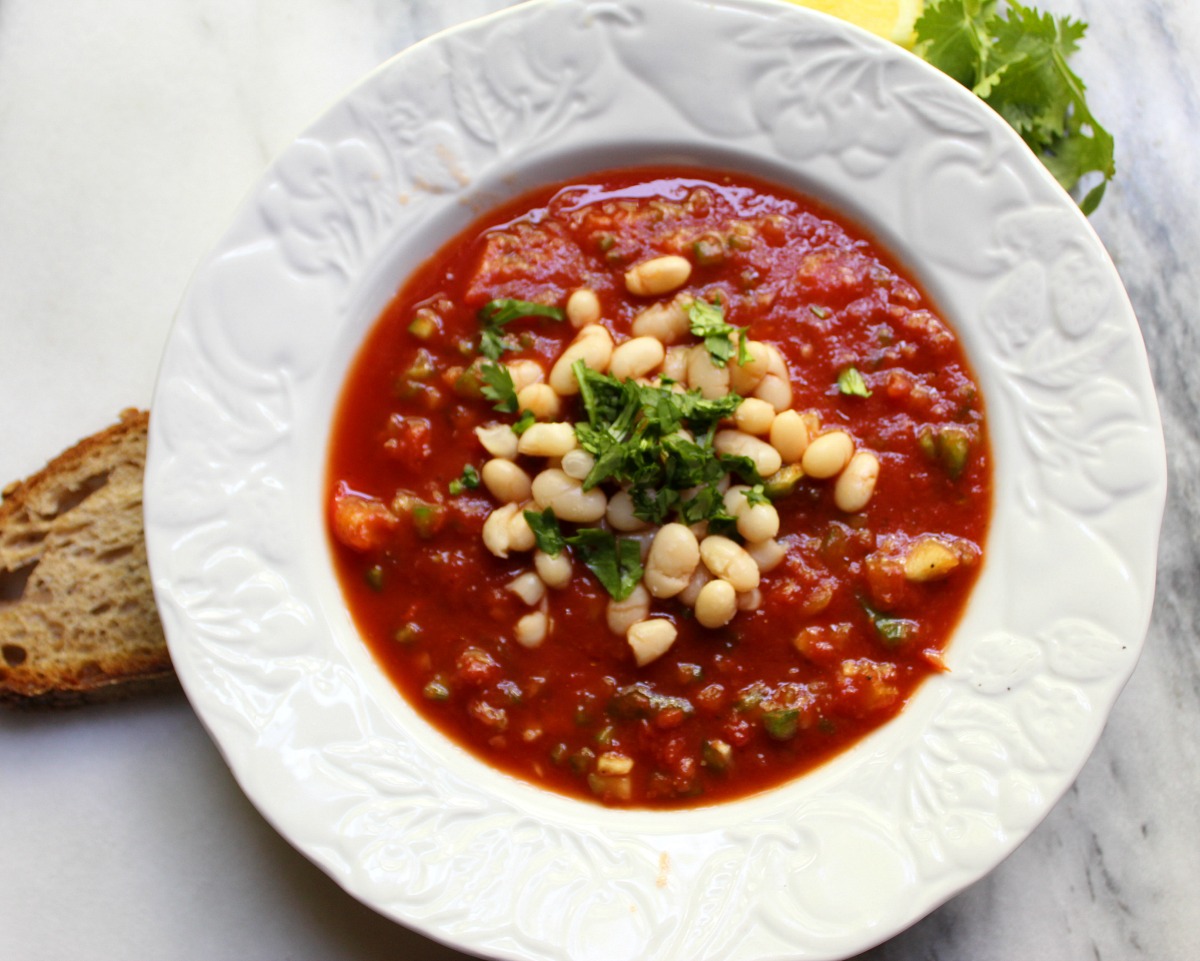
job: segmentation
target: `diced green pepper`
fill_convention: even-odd
[[[721,739],[704,740],[702,747],[702,762],[705,767],[715,771],[727,771],[732,766],[733,758],[733,748],[727,743]]]
[[[788,740],[796,735],[799,723],[799,710],[792,708],[765,711],[762,716],[763,727],[768,735],[774,740]]]
[[[408,330],[414,336],[423,341],[429,340],[439,331],[439,319],[437,314],[429,308],[421,308],[416,311],[414,318],[410,324]]]
[[[413,505],[411,513],[415,531],[420,538],[429,539],[440,529],[445,513],[445,508],[439,505],[422,502],[418,502]]]
[[[596,753],[589,748],[584,747],[572,753],[568,758],[567,763],[572,772],[577,775],[581,775],[585,773],[590,769]]]
[[[429,380],[436,372],[436,363],[432,354],[424,347],[418,349],[410,366],[405,373],[405,377],[410,380]]]
[[[382,590],[384,582],[384,573],[383,568],[379,565],[375,565],[366,570],[364,577],[367,584],[372,590],[377,592]]]
[[[805,475],[798,463],[782,466],[778,471],[766,478],[763,484],[763,492],[768,498],[775,499],[792,494]]]

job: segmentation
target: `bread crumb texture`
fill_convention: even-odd
[[[174,676],[153,596],[146,558],[142,514],[142,486],[149,413],[132,409],[122,412],[119,422],[64,452],[36,474],[5,489],[0,508],[0,702],[18,706],[63,706],[124,696],[173,684]]]

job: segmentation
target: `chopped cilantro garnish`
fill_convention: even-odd
[[[1016,130],[1065,189],[1073,190],[1084,176],[1096,172],[1103,179],[1079,201],[1084,214],[1091,214],[1101,202],[1108,181],[1115,175],[1113,139],[1090,112],[1085,97],[1085,85],[1066,63],[1085,34],[1086,24],[1067,17],[1059,18],[1013,0],[1008,0],[1006,15],[997,14],[997,0],[932,0],[916,23],[918,54],[980,96]]]
[[[617,601],[626,600],[640,582],[643,574],[639,542],[630,538],[616,538],[611,532],[597,528],[584,528],[563,540],[573,548],[576,555],[596,576],[609,594]]]
[[[712,444],[717,422],[731,415],[741,403],[741,397],[732,393],[716,399],[706,399],[696,390],[680,393],[665,387],[642,385],[595,372],[580,361],[573,366],[587,420],[575,425],[576,435],[581,446],[595,457],[595,465],[583,483],[586,490],[609,480],[629,487],[636,517],[660,525],[675,511],[686,524],[724,515],[724,506],[715,486],[730,471],[752,484],[761,480],[749,458],[718,454]]]
[[[843,369],[838,375],[837,384],[841,393],[845,395],[867,398],[873,395],[861,373],[855,366],[850,366]]]
[[[734,352],[734,335],[737,334],[737,363],[742,366],[751,359],[746,346],[745,329],[732,326],[725,321],[723,309],[720,305],[697,299],[690,306],[688,312],[691,333],[704,340],[705,347],[714,365],[720,367],[725,367]]]
[[[479,349],[484,356],[493,361],[498,360],[504,351],[517,349],[505,340],[499,328],[518,318],[530,316],[543,317],[556,321],[562,321],[565,317],[564,311],[559,308],[516,299],[499,299],[490,301],[481,308],[477,316],[483,328],[481,333]]]
[[[764,505],[772,504],[765,492],[764,484],[756,484],[743,494],[749,506]]]
[[[534,511],[525,511],[524,516],[534,534],[538,549],[547,554],[553,556],[560,554],[566,545],[557,520],[552,508],[548,508],[541,514]]]
[[[480,375],[485,384],[480,389],[484,397],[495,402],[494,409],[506,413],[517,413],[518,403],[514,383],[507,366],[497,363],[483,363],[480,368]]]
[[[536,422],[536,417],[531,410],[526,409],[512,426],[513,431],[519,436],[523,434],[526,430]]]
[[[458,496],[466,490],[473,490],[478,488],[480,484],[480,476],[474,465],[465,464],[460,477],[451,481],[448,486],[449,491],[452,496]]]

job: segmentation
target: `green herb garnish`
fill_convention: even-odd
[[[482,307],[478,313],[478,319],[483,328],[481,333],[479,351],[490,360],[497,361],[504,351],[517,349],[505,340],[501,328],[512,321],[524,317],[542,317],[561,322],[565,317],[564,311],[559,308],[516,299],[499,299],[490,301]]]
[[[745,329],[732,326],[725,321],[723,309],[720,305],[697,299],[689,306],[688,313],[691,333],[704,340],[705,347],[714,365],[718,367],[725,367],[734,353],[734,336],[738,335],[737,348],[737,361],[740,366],[750,361],[750,357],[746,345]]]
[[[644,572],[640,557],[640,544],[631,538],[616,538],[611,532],[596,528],[585,528],[564,539],[574,550],[575,555],[590,569],[611,596],[618,601],[626,600],[640,582]]]
[[[727,516],[716,484],[730,471],[752,485],[761,481],[750,459],[716,453],[712,442],[717,423],[735,411],[743,398],[732,393],[716,399],[705,399],[698,390],[678,393],[666,387],[641,385],[595,372],[580,361],[573,366],[587,420],[574,426],[579,444],[595,457],[595,465],[583,483],[586,490],[609,480],[628,487],[637,517],[658,525],[675,512],[685,524]]]
[[[524,516],[534,534],[538,549],[551,556],[557,556],[566,547],[566,542],[561,532],[556,516],[552,508],[548,508],[541,514],[534,511],[525,511]]]
[[[463,467],[460,477],[453,480],[448,485],[449,493],[453,496],[458,496],[466,490],[476,490],[480,485],[480,476],[477,470],[473,465],[468,464]]]
[[[512,426],[513,431],[519,436],[523,434],[526,430],[536,422],[536,417],[531,410],[526,409]]]
[[[843,395],[855,396],[866,398],[872,396],[872,392],[867,385],[862,373],[854,366],[845,367],[838,375],[836,384]]]
[[[493,401],[495,410],[507,413],[516,413],[519,407],[514,384],[511,374],[505,365],[497,363],[485,363],[480,366],[480,376],[483,382],[481,389],[482,396]]]
[[[1013,0],[1008,1],[1006,15],[997,14],[997,0],[932,0],[916,23],[917,54],[979,95],[1017,131],[1065,189],[1072,191],[1086,174],[1097,173],[1103,178],[1079,203],[1085,215],[1093,212],[1102,200],[1107,183],[1115,174],[1113,138],[1090,113],[1085,97],[1085,85],[1066,63],[1085,34],[1087,24],[1067,17],[1059,18]]]

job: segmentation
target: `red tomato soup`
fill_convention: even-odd
[[[444,247],[413,275],[377,322],[351,369],[335,418],[329,463],[328,516],[337,572],[356,625],[383,669],[429,723],[486,763],[556,792],[613,805],[675,807],[730,800],[776,786],[821,764],[896,715],[926,676],[943,669],[941,651],[963,611],[981,563],[991,504],[991,466],[982,398],[958,339],[892,257],[861,230],[805,197],[747,176],[657,167],[606,173],[540,190],[493,212]]]

